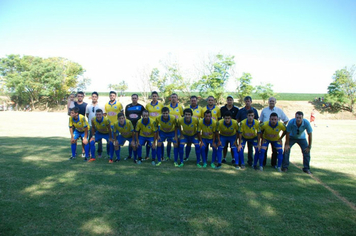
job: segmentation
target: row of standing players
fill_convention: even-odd
[[[89,121],[88,128],[88,133],[90,141],[85,155],[86,159],[89,155],[89,146],[91,150],[91,161],[95,161],[95,142],[99,142],[99,148],[98,153],[100,158],[102,150],[101,138],[107,139],[110,158],[109,162],[113,163],[114,151],[117,157],[116,161],[120,161],[120,146],[129,140],[129,155],[126,159],[130,159],[133,152],[135,163],[141,163],[142,157],[142,146],[146,144],[146,159],[148,159],[150,149],[152,146],[152,165],[160,166],[164,151],[163,141],[168,141],[167,152],[167,159],[170,159],[171,142],[174,146],[174,166],[183,166],[184,147],[186,144],[184,162],[189,158],[191,144],[195,144],[195,149],[198,167],[206,167],[209,145],[213,150],[211,167],[219,169],[225,161],[228,144],[230,144],[232,158],[232,162],[238,170],[245,167],[243,151],[247,142],[248,145],[248,165],[256,168],[259,161],[259,169],[262,170],[266,163],[266,154],[269,143],[271,143],[273,150],[271,165],[279,171],[288,171],[290,148],[297,142],[303,151],[303,172],[310,173],[309,161],[310,163],[311,136],[312,130],[308,121],[304,119],[302,112],[297,112],[295,118],[290,121],[287,127],[288,118],[281,109],[275,107],[276,99],[272,97],[269,100],[269,106],[262,110],[260,118],[256,109],[251,106],[252,98],[248,96],[244,98],[245,106],[240,109],[233,105],[234,101],[232,96],[227,96],[227,104],[220,108],[216,107],[214,97],[208,97],[206,107],[198,106],[198,99],[195,95],[190,98],[190,107],[183,111],[183,106],[178,103],[178,94],[171,94],[171,103],[165,109],[163,104],[158,101],[158,92],[152,92],[152,101],[144,107],[138,103],[138,94],[131,95],[132,103],[127,105],[125,109],[126,120],[122,112],[124,107],[116,100],[116,93],[112,91],[109,95],[111,100],[102,107],[97,103],[99,95],[95,92],[92,93],[92,104],[86,105],[81,98],[84,94],[78,94],[78,101],[73,105],[79,108],[79,114],[74,112],[71,114],[70,123],[72,139],[72,160],[75,156],[76,139],[85,135],[84,129],[80,131],[75,126],[75,122],[84,111]],[[287,135],[284,154],[282,147],[282,138]],[[253,147],[256,152],[252,159],[252,151]],[[305,137],[305,129],[308,135],[308,143]],[[204,164],[200,165],[201,156]],[[102,128],[106,120],[109,122]],[[158,162],[154,161],[157,156]],[[178,155],[180,160],[178,164]]]

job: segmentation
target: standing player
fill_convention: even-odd
[[[109,150],[110,158],[109,163],[113,163],[113,144],[112,135],[111,124],[110,120],[106,117],[103,116],[103,112],[101,109],[97,109],[96,112],[96,117],[92,119],[92,134],[94,134],[90,140],[91,158],[89,162],[95,161],[95,143],[104,138],[107,142],[108,147],[109,145]]]
[[[71,136],[71,147],[72,155],[69,160],[75,159],[76,155],[76,149],[77,145],[76,143],[78,138],[81,137],[84,145],[85,151],[85,160],[84,158],[85,162],[89,156],[88,132],[89,126],[84,116],[79,114],[79,109],[80,108],[76,107],[71,109],[70,113],[69,124],[69,129]]]
[[[142,146],[146,143],[150,146],[152,147],[152,165],[156,165],[155,161],[156,155],[156,144],[155,146],[157,135],[156,136],[157,128],[157,127],[155,119],[153,119],[149,118],[149,114],[147,110],[143,110],[142,117],[143,118],[138,121],[135,129],[136,133],[136,145],[138,157],[138,161],[134,160],[136,164],[140,164],[142,160]]]
[[[198,127],[199,121],[197,118],[193,117],[193,113],[191,109],[188,108],[183,111],[184,116],[178,120],[178,129],[180,129],[179,154],[180,159],[180,163],[179,166],[177,161],[176,159],[174,163],[175,167],[182,167],[184,166],[183,162],[184,146],[185,144],[192,143],[195,145],[195,149],[197,161],[200,159],[200,149],[198,137]]]
[[[211,111],[207,109],[204,113],[204,118],[199,120],[198,131],[198,136],[200,143],[200,147],[201,151],[201,155],[203,160],[203,169],[207,167],[207,152],[205,152],[206,148],[211,147],[212,147],[213,151],[212,158],[212,167],[216,168],[215,167],[214,163],[217,155],[216,134],[217,121],[211,118]],[[197,167],[201,168],[202,167],[199,163],[200,159],[201,158],[197,159]]]
[[[162,115],[158,116],[156,120],[158,127],[159,125],[159,130],[157,138],[158,141],[157,146],[157,153],[158,161],[157,166],[161,165],[162,147],[162,143],[167,139],[168,142],[173,142],[174,146],[174,160],[177,161],[178,157],[178,144],[177,139],[178,141],[177,130],[177,121],[174,115],[170,115],[169,113],[169,109],[167,107],[163,107],[165,108],[162,108]]]
[[[215,106],[215,98],[213,96],[209,96],[207,99],[207,106],[203,108],[203,112],[207,111],[205,110],[210,110],[212,115],[212,119],[216,120],[217,121],[219,120],[221,116],[220,111],[220,109],[219,108]]]
[[[238,138],[237,132],[239,127],[238,128],[238,124],[236,120],[232,119],[232,115],[231,112],[227,111],[224,115],[223,119],[218,122],[217,131],[218,147],[218,151],[217,155],[218,159],[218,164],[215,169],[219,169],[221,168],[222,154],[223,147],[227,145],[227,143],[229,143],[234,156],[235,157],[238,157],[237,148],[237,144],[236,142]],[[239,164],[239,159],[235,158],[235,165],[236,169],[240,169],[241,168],[237,165]],[[214,164],[212,163],[212,168]]]
[[[295,113],[295,118],[291,119],[287,126],[287,132],[286,136],[285,149],[283,161],[283,166],[282,171],[287,172],[288,170],[290,154],[290,150],[295,143],[299,145],[302,151],[303,157],[303,171],[308,174],[311,174],[310,169],[310,152],[312,145],[312,129],[311,125],[308,120],[303,118],[304,114],[300,111]],[[306,139],[305,130],[307,131],[308,137],[308,142]]]
[[[114,133],[113,131],[114,139],[114,147],[117,158],[115,161],[116,162],[120,161],[120,146],[123,146],[127,140],[129,142],[129,146],[133,147],[134,156],[134,160],[138,159],[137,158],[137,153],[135,145],[134,137],[135,133],[134,128],[130,120],[126,119],[125,118],[124,114],[120,112],[118,115],[118,121],[114,123]]]
[[[286,134],[286,125],[283,123],[278,121],[278,117],[277,113],[273,112],[270,116],[270,120],[262,123],[260,125],[261,132],[263,133],[263,139],[260,152],[260,159],[259,157],[260,165],[260,170],[264,170],[261,167],[262,160],[264,159],[266,150],[269,144],[270,143],[277,151],[277,158],[278,162],[277,165],[277,169],[280,173],[281,172],[281,168],[283,157],[282,143],[282,139]],[[281,138],[280,136],[280,131],[283,131]]]
[[[152,100],[150,103],[146,104],[146,110],[149,112],[149,116],[154,122],[158,116],[161,115],[161,111],[164,106],[163,104],[158,101],[159,96],[157,92],[155,91],[154,90],[151,94]],[[144,159],[149,159],[150,146],[147,143],[146,145],[146,158]]]
[[[142,117],[142,113],[145,109],[144,106],[138,103],[138,95],[136,94],[132,94],[131,97],[132,103],[127,105],[125,108],[125,112],[126,118],[130,120],[135,130],[137,122]],[[133,148],[129,144],[129,153],[128,157],[124,158],[126,159],[124,160],[131,159],[132,155]]]
[[[261,131],[259,125],[260,125],[257,119],[254,119],[254,111],[250,109],[247,113],[247,119],[242,120],[240,124],[238,132],[239,134],[239,147],[238,145],[239,162],[242,168],[244,168],[244,153],[245,143],[249,143],[255,148],[254,163],[253,167],[256,167],[259,156],[259,151],[261,148],[260,143],[261,135]],[[260,162],[260,167],[263,171],[263,164],[264,163]]]

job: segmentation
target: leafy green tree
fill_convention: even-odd
[[[193,88],[198,90],[201,96],[213,95],[218,102],[222,101],[224,94],[225,90],[225,86],[230,76],[230,71],[231,67],[235,64],[234,60],[234,56],[225,56],[221,54],[215,55],[215,62],[210,62],[207,66],[209,72],[203,75],[201,79],[193,84]]]
[[[116,84],[112,85],[112,88],[117,91],[120,91],[121,96],[122,95],[124,94],[124,90],[125,92],[128,88],[128,84],[124,81],[122,81],[118,84]]]
[[[239,78],[237,78],[238,85],[237,90],[238,98],[240,103],[243,104],[244,98],[244,97],[249,96],[250,96],[254,88],[253,87],[251,84],[252,77],[250,73],[243,73],[243,75]]]
[[[255,93],[261,97],[263,101],[264,104],[268,98],[274,96],[273,85],[269,83],[265,84],[262,84],[261,82],[261,84],[255,87]]]
[[[354,105],[356,100],[356,75],[355,77],[356,66],[354,65],[349,68],[346,67],[342,69],[335,72],[333,76],[333,80],[328,87],[328,93],[326,97],[326,101],[332,103],[330,104],[339,106],[343,109],[348,111],[353,112]]]

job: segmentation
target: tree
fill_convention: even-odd
[[[120,91],[121,96],[122,95],[124,94],[124,90],[125,92],[128,88],[128,84],[124,81],[122,81],[118,84],[116,84],[112,85],[112,88],[117,91]]]
[[[111,84],[108,84],[107,88],[111,91],[113,87],[113,84],[109,83]]]
[[[243,75],[239,78],[237,78],[238,85],[237,90],[238,97],[240,104],[242,104],[244,100],[245,97],[251,95],[252,92],[254,88],[253,87],[251,84],[252,76],[249,74],[251,73],[243,73]]]
[[[338,105],[343,109],[348,111],[353,112],[354,105],[356,100],[356,75],[355,77],[356,66],[354,65],[349,68],[346,67],[342,69],[335,72],[333,76],[333,80],[328,87],[328,93],[325,100],[333,105]]]
[[[255,93],[261,97],[263,101],[264,104],[268,98],[274,96],[274,92],[272,88],[274,86],[270,83],[264,84],[261,83],[260,85],[256,86],[255,91]]]
[[[234,56],[225,56],[221,54],[215,55],[215,60],[210,62],[206,65],[208,69],[207,73],[202,76],[201,79],[193,84],[193,88],[198,90],[201,96],[213,95],[218,102],[222,100],[225,90],[226,83],[230,76],[230,71],[231,67],[235,64],[234,60]]]

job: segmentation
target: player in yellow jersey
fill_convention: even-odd
[[[117,158],[114,162],[120,161],[120,147],[124,145],[127,140],[129,142],[129,146],[132,146],[134,154],[134,160],[138,159],[137,158],[137,152],[135,146],[135,142],[133,138],[135,134],[134,128],[130,120],[126,119],[124,115],[121,111],[118,115],[118,121],[114,123],[114,130],[113,134],[114,138],[114,147]]]
[[[156,120],[149,118],[149,114],[147,110],[144,110],[142,114],[142,119],[141,119],[137,122],[135,132],[136,130],[136,139],[135,139],[138,157],[138,161],[134,160],[136,164],[140,164],[142,159],[142,146],[146,143],[150,146],[152,147],[152,165],[156,165],[155,161],[156,155],[156,142],[157,134],[156,136],[157,128]]]
[[[244,150],[246,143],[250,143],[255,148],[254,163],[253,168],[256,168],[258,159],[259,157],[259,152],[261,148],[260,143],[261,135],[261,131],[259,125],[260,125],[258,120],[254,119],[254,111],[252,110],[248,110],[247,113],[247,119],[242,120],[238,131],[239,135],[239,141],[238,150],[239,158],[239,162],[242,168],[243,168],[244,164]],[[263,159],[261,164],[261,162],[260,161],[260,165],[263,169]]]
[[[116,97],[117,95],[115,91],[110,91],[109,96],[110,100],[109,102],[105,104],[105,112],[106,116],[110,121],[112,126],[117,120],[117,117],[118,113],[123,112],[123,108],[122,104],[118,101],[117,102]]]
[[[107,142],[109,147],[109,152],[110,158],[109,163],[113,163],[112,159],[113,157],[113,144],[112,135],[111,124],[110,120],[106,117],[103,116],[103,112],[101,109],[97,109],[95,114],[95,118],[93,118],[91,122],[92,124],[92,134],[94,134],[90,140],[91,158],[89,162],[95,161],[95,143],[104,138]]]
[[[203,108],[203,112],[207,111],[205,110],[210,110],[212,115],[212,119],[216,120],[217,122],[218,120],[221,116],[220,112],[220,108],[216,106],[215,106],[214,102],[215,104],[215,98],[213,96],[209,96],[207,100],[207,106]]]
[[[278,117],[277,113],[273,112],[270,116],[269,121],[266,121],[260,124],[260,128],[262,133],[263,133],[263,139],[261,147],[260,155],[259,159],[260,163],[260,167],[264,158],[266,150],[270,142],[276,149],[277,151],[277,169],[280,173],[281,172],[281,168],[283,157],[282,143],[282,139],[286,134],[286,125],[283,123],[278,121]],[[281,138],[280,136],[280,132],[283,131]]]
[[[216,135],[217,121],[211,118],[211,111],[207,109],[204,113],[204,118],[199,120],[198,130],[199,130],[198,136],[200,143],[201,154],[203,161],[203,168],[207,168],[207,158],[208,154],[205,150],[210,146],[213,150],[213,155],[212,153],[213,159],[217,154]],[[197,165],[200,169],[202,167],[199,163],[200,160],[197,160]]]
[[[177,121],[180,117],[184,116],[183,115],[183,109],[184,109],[182,105],[178,103],[178,95],[175,93],[174,93],[170,96],[171,100],[171,103],[167,106],[169,109],[169,113],[170,115],[174,115]],[[168,141],[167,146],[167,160],[171,159],[170,158],[171,148],[171,143],[172,142]],[[179,137],[179,132],[178,135]],[[163,149],[162,150],[163,152]],[[164,152],[163,153],[164,155]]]
[[[162,145],[165,140],[169,142],[173,142],[174,146],[174,160],[176,161],[178,158],[178,146],[177,125],[177,121],[174,115],[170,115],[169,112],[170,112],[168,108],[164,107],[163,109],[162,107],[162,115],[158,116],[157,120],[156,120],[158,127],[159,125],[159,130],[157,138],[158,142],[157,143],[157,151],[158,163],[155,165],[159,166],[161,164],[162,150]]]
[[[222,153],[223,147],[227,145],[227,143],[230,143],[231,150],[234,154],[234,158],[235,157],[238,157],[237,148],[237,144],[236,142],[238,137],[237,134],[238,128],[238,124],[236,120],[232,119],[232,115],[230,111],[226,111],[224,115],[224,118],[218,122],[217,132],[218,146],[218,151],[217,155],[218,159],[218,164],[215,169],[221,169]],[[235,158],[235,165],[236,169],[240,169],[241,168],[237,165],[239,164],[239,159]]]
[[[184,166],[183,162],[184,146],[185,144],[192,143],[195,145],[195,149],[197,161],[200,157],[200,149],[198,137],[198,130],[199,120],[196,118],[191,116],[193,115],[191,108],[188,108],[184,110],[184,117],[180,118],[178,121],[178,129],[180,129],[180,138],[179,151],[180,163],[178,166],[178,162],[175,161],[174,164],[177,167],[182,167]],[[186,160],[188,160],[187,157]]]
[[[84,116],[79,114],[79,107],[75,107],[71,109],[70,108],[69,129],[71,136],[71,147],[72,155],[69,160],[71,160],[76,158],[76,154],[77,140],[80,136],[82,139],[82,141],[84,145],[85,155],[85,160],[84,158],[85,162],[89,156],[89,142],[88,144],[89,125]]]

